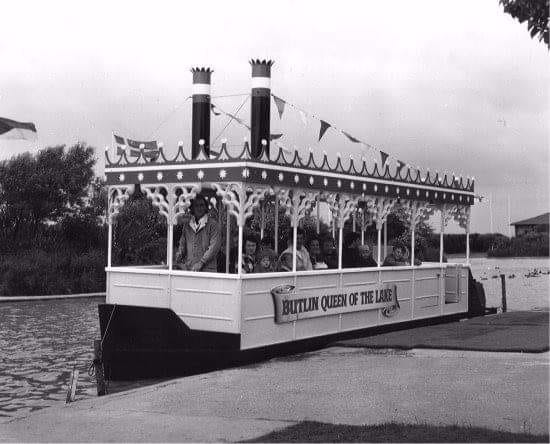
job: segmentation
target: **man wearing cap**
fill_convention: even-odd
[[[217,271],[217,255],[220,249],[221,243],[221,235],[218,223],[212,218],[208,218],[208,203],[205,197],[201,195],[197,195],[191,202],[191,216],[183,228],[176,256],[176,262],[185,270],[215,272]]]

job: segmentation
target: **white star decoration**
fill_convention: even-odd
[[[366,191],[367,187],[367,186],[364,182],[362,186],[363,191]]]
[[[283,181],[284,177],[283,173],[279,173],[278,177],[279,181]]]
[[[451,195],[451,200],[454,200],[455,198],[454,194]]]
[[[297,175],[295,175],[294,178],[295,183],[298,183],[299,181],[299,176]]]
[[[350,188],[353,189],[355,188],[354,182],[350,182]]]
[[[140,182],[143,181],[144,177],[143,173],[139,173],[137,177]]]
[[[340,187],[341,187],[341,182],[339,179],[337,182],[337,186]]]
[[[227,175],[227,173],[225,169],[221,169],[219,172],[219,176],[221,179],[225,179]]]
[[[389,187],[387,186],[385,186],[385,192],[388,193],[389,189]]]
[[[419,196],[420,196],[420,190],[416,190],[416,195]]]
[[[311,175],[309,178],[309,182],[311,186],[312,185],[314,184],[314,179]]]
[[[378,189],[378,187],[375,183],[374,188],[375,193]]]
[[[119,177],[119,179],[120,181],[124,181],[125,177],[125,176],[124,174],[120,174]]]
[[[410,190],[408,189],[406,189],[406,194],[409,195],[410,194]]]
[[[396,193],[399,194],[400,190],[398,186],[396,189]]]
[[[326,178],[323,180],[324,186],[326,186],[328,185],[328,180]]]
[[[264,169],[261,174],[262,179],[265,180],[267,177],[267,173]]]
[[[250,172],[248,168],[244,168],[242,172],[242,177],[244,178],[248,178],[250,174]]]
[[[183,175],[182,171],[178,171],[176,175],[176,176],[178,180],[182,180],[183,176]]]
[[[202,180],[204,177],[204,172],[201,170],[200,169],[197,173],[197,176],[199,180]]]
[[[156,178],[157,176],[157,180],[160,180],[158,181],[162,180],[163,176],[162,172],[158,172]]]

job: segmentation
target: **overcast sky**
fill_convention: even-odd
[[[549,53],[544,45],[530,38],[526,28],[504,13],[497,0],[415,1],[323,1],[79,2],[50,1],[42,2],[17,1],[3,3],[0,21],[0,116],[37,123],[40,147],[82,140],[98,148],[98,172],[103,170],[103,148],[110,143],[113,131],[137,140],[151,138],[165,142],[166,152],[175,152],[179,139],[188,144],[190,137],[190,102],[185,100],[191,93],[191,65],[213,67],[213,102],[226,111],[235,112],[246,96],[215,98],[220,95],[245,94],[250,90],[250,57],[268,57],[277,61],[272,72],[273,93],[411,164],[476,177],[476,192],[493,198],[493,230],[508,233],[508,198],[513,221],[549,211]],[[316,151],[360,155],[362,150],[330,129],[320,144],[316,141],[320,123],[309,119],[305,127],[298,113],[288,108],[281,121],[272,105],[272,132],[284,132],[283,144],[303,151],[312,146]],[[484,202],[473,207],[472,231],[488,232],[490,228],[489,204]],[[0,140],[0,159],[27,150],[36,150],[36,143]],[[231,144],[241,144],[247,130],[232,125],[223,134]],[[211,133],[214,140],[228,120],[213,116]],[[249,120],[249,109],[246,103],[239,115]]]

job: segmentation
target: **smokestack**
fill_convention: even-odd
[[[211,82],[211,74],[214,71],[207,67],[197,67],[191,69],[193,76],[192,103],[192,141],[191,146],[193,159],[197,159],[202,149],[208,159],[210,152],[210,134]]]
[[[270,91],[271,67],[274,62],[270,60],[265,60],[261,61],[252,59],[250,63],[252,67],[251,113],[251,154],[253,158],[261,158],[263,149],[269,159],[270,127]]]

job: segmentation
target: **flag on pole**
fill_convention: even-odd
[[[143,151],[143,157],[152,161],[155,161],[158,157],[159,150],[158,149],[157,141],[137,141],[119,136],[118,135],[114,135],[115,142],[117,146],[117,155],[122,155],[125,151],[128,146],[129,150],[127,154],[131,157],[139,157],[141,154],[142,149]]]
[[[273,98],[278,111],[279,117],[281,120],[284,111],[286,102],[282,99],[274,95],[273,94]]]
[[[280,139],[283,135],[282,133],[278,133],[276,134],[270,134],[270,141],[276,140]]]
[[[399,160],[397,160],[398,164],[397,169],[397,173],[399,173],[406,164],[404,164],[406,163]]]
[[[214,115],[219,116],[222,114],[219,110],[216,110],[216,106],[213,104],[211,104],[211,110]]]
[[[20,122],[5,118],[0,117],[0,138],[10,139],[35,140],[37,132],[35,124],[31,122]]]
[[[320,128],[318,141],[320,141],[329,127],[331,127],[331,125],[325,121],[324,120],[320,120],[321,125]]]

